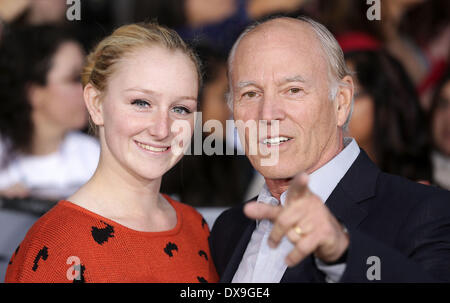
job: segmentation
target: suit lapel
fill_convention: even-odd
[[[325,203],[336,218],[342,222],[348,229],[354,229],[366,218],[367,214],[366,206],[362,202],[374,196],[375,192],[376,181],[379,173],[379,170],[362,149],[359,155],[350,168],[341,180]],[[324,282],[325,278],[324,274],[318,270],[315,264],[314,257],[311,255],[296,266],[287,269],[282,277],[281,282]]]
[[[227,282],[227,283],[231,282],[234,276],[235,272],[236,272],[241,261],[244,253],[246,249],[251,238],[253,232],[256,226],[256,221],[248,220],[247,226],[245,227],[241,237],[239,241],[233,251],[233,253],[219,282]]]
[[[360,153],[355,161],[336,187],[326,202],[326,204],[334,215],[339,220],[349,229],[355,228],[364,220],[367,215],[366,205],[362,202],[374,196],[375,196],[376,181],[380,172],[374,163],[370,160],[365,152],[361,149]]]
[[[353,198],[344,191],[341,187],[337,187],[333,193],[325,203],[336,218],[342,223],[349,229],[354,229],[364,220],[367,215],[367,211],[357,203],[353,199]]]

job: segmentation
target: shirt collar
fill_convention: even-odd
[[[353,138],[346,137],[344,140],[344,149],[337,155],[323,166],[318,169],[309,175],[309,181],[308,186],[313,193],[320,197],[323,202],[325,202],[356,159],[360,152],[359,146]],[[277,199],[272,196],[266,184],[265,183],[256,201],[269,204],[276,205],[279,203]],[[284,191],[280,197],[281,204],[284,205],[286,199],[287,191]]]

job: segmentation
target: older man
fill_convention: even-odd
[[[262,160],[267,156],[262,153],[248,153],[252,134],[245,130],[241,133],[251,164],[265,177],[266,182],[256,201],[235,207],[223,213],[217,220],[212,230],[210,243],[213,259],[223,282],[367,282],[371,281],[394,282],[450,281],[450,193],[380,172],[352,138],[344,138],[344,132],[351,113],[353,90],[352,78],[345,65],[341,49],[334,38],[325,27],[307,18],[276,18],[247,29],[236,42],[229,56],[230,97],[232,101],[235,121],[267,121],[268,125],[278,123],[280,133],[264,135],[258,130],[258,145],[269,150],[277,149],[279,158],[276,164],[271,166],[262,165]]]

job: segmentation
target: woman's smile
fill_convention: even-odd
[[[134,141],[139,148],[147,152],[158,155],[161,154],[166,154],[171,150],[171,146],[158,145],[145,143],[134,140]]]

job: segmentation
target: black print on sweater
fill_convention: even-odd
[[[14,254],[13,257],[12,256],[8,264],[9,265],[13,264],[12,263],[13,258],[16,256],[19,250],[20,246],[20,244],[16,249]]]
[[[203,218],[202,219],[202,228],[204,228],[205,224],[207,224],[206,220]]]
[[[94,239],[97,243],[101,245],[106,242],[109,240],[107,239],[114,237],[114,227],[102,221],[101,222],[107,226],[103,228],[98,228],[94,226],[92,226],[92,228],[91,232]]]
[[[85,266],[80,264],[80,277],[76,279],[73,280],[73,283],[85,283],[85,279],[84,274],[85,270]]]
[[[164,247],[164,252],[168,255],[170,256],[168,257],[173,257],[173,255],[172,251],[175,250],[178,252],[178,248],[176,244],[169,242],[166,245],[165,249]]]
[[[34,264],[32,268],[33,271],[36,271],[38,267],[38,263],[40,259],[47,260],[48,256],[48,249],[45,245],[41,250],[39,250],[38,254],[37,254],[33,263]]]
[[[208,257],[205,251],[201,250],[198,252],[199,256],[203,257],[202,256],[207,260],[208,260]]]
[[[201,283],[208,283],[208,282],[205,278],[197,276],[198,281]]]

